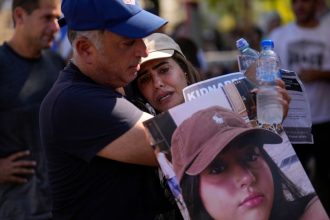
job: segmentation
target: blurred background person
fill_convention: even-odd
[[[63,26],[65,27],[61,27],[60,32],[59,30],[55,36],[55,38],[51,47],[51,50],[59,54],[66,62],[66,63],[71,59],[72,53],[72,47],[67,36],[67,32],[68,32],[67,26]]]
[[[295,71],[304,84],[310,105],[312,124],[312,132],[314,140],[314,144],[299,144],[293,145],[306,170],[313,182],[317,192],[328,213],[330,213],[330,165],[327,151],[330,126],[330,99],[325,95],[330,93],[330,30],[328,25],[322,25],[317,15],[319,0],[291,0],[292,9],[295,15],[296,20],[293,22],[274,30],[270,35],[270,39],[274,40],[275,46],[275,50],[281,59],[282,68]],[[316,164],[315,177],[311,176],[311,172],[308,168],[308,163],[313,158]]]
[[[39,129],[39,108],[42,100],[56,79],[59,71],[65,66],[62,58],[49,50],[55,35],[59,30],[57,19],[60,15],[60,0],[12,0],[12,15],[14,26],[14,31],[12,37],[0,46],[0,154],[0,220],[45,220],[52,219],[51,210],[52,203],[51,198],[45,161],[44,149],[41,149]]]
[[[267,38],[272,31],[277,28],[281,26],[282,24],[282,19],[280,15],[277,11],[271,11],[265,15],[264,22],[262,26],[263,26],[263,35]]]
[[[179,46],[186,57],[202,76],[202,78],[206,78],[205,74],[207,70],[208,67],[205,59],[206,59],[203,51],[200,47],[199,49],[197,45],[191,38],[185,37],[178,37],[173,39],[175,40],[175,41]]]
[[[326,1],[327,0],[320,0],[318,1],[317,12],[317,17],[322,21],[324,19],[328,19],[329,16],[330,18],[330,7]]]

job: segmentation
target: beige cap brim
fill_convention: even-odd
[[[155,51],[149,52],[148,56],[144,58],[141,59],[141,64],[142,64],[149,61],[157,59],[166,58],[172,57],[174,53],[174,50],[162,50],[158,51]]]

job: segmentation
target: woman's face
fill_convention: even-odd
[[[200,193],[202,201],[206,209],[210,216],[217,220],[268,220],[269,218],[273,203],[274,191],[273,178],[269,167],[261,155],[259,147],[255,146],[249,146],[242,148],[232,147],[223,153],[220,153],[204,171],[200,174]]]
[[[163,58],[149,61],[141,65],[141,69],[138,73],[137,84],[139,89],[141,93],[152,106],[156,109],[161,112],[165,111],[171,108],[184,102],[183,94],[182,89],[187,86],[187,82],[184,71],[181,68],[172,58]]]

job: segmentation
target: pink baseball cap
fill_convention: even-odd
[[[179,182],[185,173],[189,175],[197,175],[202,172],[229,143],[238,138],[245,137],[253,141],[258,144],[278,144],[282,142],[282,138],[278,135],[268,130],[261,128],[254,128],[245,122],[240,115],[230,110],[218,106],[214,106],[198,111],[180,124],[173,134],[171,145],[172,163]]]

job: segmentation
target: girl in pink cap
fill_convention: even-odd
[[[265,129],[252,127],[243,120],[240,115],[231,111],[218,106],[215,106],[198,111],[180,124],[173,134],[171,147],[172,163],[178,180],[182,189],[183,197],[192,219],[203,220],[213,219],[218,220],[303,220],[311,219],[316,220],[329,219],[318,198],[314,192],[305,192],[297,186],[283,173],[264,148],[264,144],[281,144],[282,138],[278,135]],[[297,169],[294,171],[304,173]],[[269,147],[278,147],[274,145]]]

